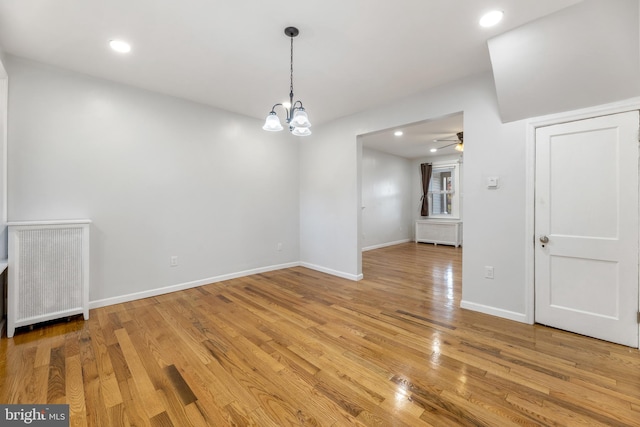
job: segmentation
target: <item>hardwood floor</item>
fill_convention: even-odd
[[[78,319],[18,330],[14,338],[0,340],[0,403],[69,403],[72,425],[105,426],[338,426],[353,425],[376,426],[574,426],[581,425],[640,426],[640,351],[536,325],[526,325],[460,309],[461,248],[410,243],[363,253],[364,280],[355,283],[303,268],[293,268],[218,283],[158,297],[92,310],[89,322]]]

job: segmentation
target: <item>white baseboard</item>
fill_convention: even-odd
[[[405,239],[397,241],[374,245],[363,248],[362,249],[363,252],[366,251],[383,248],[384,247],[392,246],[400,244],[407,243],[413,241],[410,239]]]
[[[115,297],[92,301],[89,302],[89,308],[93,309],[111,305],[123,303],[145,298],[147,298],[196,287],[218,282],[252,275],[272,271],[300,266],[299,262],[290,263],[271,266],[222,275],[184,283],[149,290]]]
[[[529,323],[525,314],[510,311],[480,304],[475,303],[462,300],[459,307],[466,309],[486,314],[515,321],[522,323]]]
[[[328,274],[339,277],[355,281],[363,280],[363,274],[355,275],[348,273],[338,271],[323,267],[308,263],[303,262],[299,264],[301,266]]]

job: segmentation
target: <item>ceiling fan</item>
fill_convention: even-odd
[[[455,150],[458,151],[463,152],[464,148],[463,137],[463,132],[458,132],[456,135],[457,139],[435,139],[434,142],[443,142],[456,141],[452,143],[438,148],[433,148],[432,147],[431,152],[435,152],[442,149],[455,145]]]

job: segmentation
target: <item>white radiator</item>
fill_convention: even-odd
[[[416,242],[421,242],[438,244],[453,245],[457,247],[462,244],[462,222],[449,220],[450,221],[424,220],[417,220],[415,227],[415,238]]]
[[[90,220],[69,220],[64,221],[12,222],[8,223],[9,235],[7,309],[7,336],[12,337],[17,327],[82,313],[85,319],[89,318],[88,300],[89,282],[89,238]]]

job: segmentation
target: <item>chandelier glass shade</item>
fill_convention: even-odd
[[[271,131],[279,131],[283,130],[283,126],[282,126],[278,117],[275,111],[271,111],[267,117],[265,123],[263,127],[264,130]]]
[[[285,119],[289,127],[290,132],[294,135],[299,136],[307,136],[311,134],[311,123],[301,101],[297,100],[294,103],[293,78],[293,38],[299,34],[299,30],[294,27],[288,27],[283,31],[290,39],[291,48],[290,49],[290,85],[289,102],[275,104],[272,108],[265,121],[263,129],[267,131],[280,131],[284,129],[276,112],[276,107],[283,107],[286,116]]]

